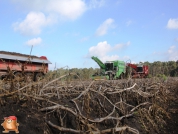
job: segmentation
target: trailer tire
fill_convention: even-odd
[[[23,79],[22,74],[21,72],[16,72],[14,75],[14,80],[17,81],[21,81]]]
[[[33,73],[26,73],[25,77],[25,81],[28,82],[33,82],[34,78],[34,77]]]
[[[39,81],[44,78],[44,75],[41,73],[37,73],[35,77],[35,81]]]

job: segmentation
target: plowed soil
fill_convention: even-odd
[[[59,121],[59,116],[56,112],[50,111],[42,111],[38,110],[45,106],[47,102],[40,101],[40,100],[36,101],[36,100],[26,96],[19,99],[19,95],[18,97],[17,94],[12,94],[14,95],[2,96],[0,98],[0,123],[3,123],[4,119],[4,117],[7,117],[13,115],[17,117],[17,122],[20,124],[18,129],[19,129],[20,134],[47,134],[72,133],[74,132],[60,131],[46,123],[50,120],[53,123],[59,125],[57,126],[62,126],[62,125]],[[163,103],[163,105],[167,107],[166,112],[168,112],[170,118],[166,118],[164,119],[166,123],[161,129],[160,127],[158,132],[154,131],[152,131],[152,128],[149,128],[149,131],[145,131],[144,127],[141,125],[137,117],[137,116],[126,118],[122,121],[123,125],[128,125],[138,130],[139,130],[140,134],[148,134],[148,133],[152,134],[156,133],[165,134],[177,134],[178,132],[178,81],[177,81],[170,87],[169,92],[171,92],[171,98],[169,102],[167,103]],[[65,113],[67,112],[60,110],[62,111],[59,111],[65,120],[63,123],[65,124],[65,127],[77,130],[79,124],[76,124],[76,118],[69,113]],[[55,96],[52,100],[67,107],[73,107],[74,104],[69,100],[74,97],[64,97],[59,99]],[[102,130],[107,128],[109,126],[105,126],[105,125],[100,123],[98,127]],[[0,134],[4,130],[2,126],[0,126]],[[97,113],[93,113],[93,119]],[[132,133],[126,131],[125,130],[124,134],[128,133]],[[12,130],[11,134],[15,133]],[[110,108],[108,104],[108,109]],[[105,122],[103,122],[107,124],[109,123]],[[111,125],[110,127],[115,127]],[[95,111],[98,108],[96,107]],[[74,96],[77,97],[78,95]],[[87,133],[89,132],[84,132]]]

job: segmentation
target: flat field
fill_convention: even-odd
[[[58,78],[52,79],[44,79],[38,82],[29,83],[8,81],[0,81],[0,122],[3,123],[5,117],[13,115],[17,117],[17,122],[20,124],[18,128],[20,133],[33,134],[71,134],[75,133],[88,134],[139,134],[176,134],[178,130],[178,78],[172,78],[170,77],[166,80],[156,78],[142,79],[129,79],[108,81],[104,80],[98,81],[83,81],[79,79],[72,82],[68,77],[72,74],[67,74]],[[4,129],[1,125],[0,129],[1,133]]]

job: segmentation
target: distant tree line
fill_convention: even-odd
[[[148,65],[149,69],[149,77],[159,77],[164,75],[165,76],[178,77],[178,61],[168,61],[166,62],[156,61],[152,63],[148,62],[141,63],[144,65]],[[90,79],[93,74],[101,72],[99,68],[94,68],[90,67],[92,68],[71,68],[73,69],[67,68],[60,68],[53,71],[49,71],[49,74],[48,72],[47,77],[50,76],[52,78],[56,78],[66,74],[72,72],[76,73],[82,80],[86,80]],[[71,76],[71,78],[76,79],[77,79],[77,76]]]
[[[46,76],[46,77],[50,77],[54,79],[55,78],[57,78],[64,75],[68,73],[74,73],[77,75],[71,75],[70,77],[73,79],[78,79],[79,76],[81,78],[79,79],[86,80],[90,79],[93,74],[101,72],[100,71],[100,69],[98,68],[93,69],[95,68],[76,68],[68,69],[60,68],[52,71],[49,71],[47,75]]]
[[[149,66],[149,75],[152,76],[164,75],[166,76],[177,77],[178,75],[178,61],[172,61],[164,62],[156,61],[152,63],[146,62],[144,62],[144,64]]]

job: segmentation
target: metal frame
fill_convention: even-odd
[[[46,60],[38,58],[32,58],[28,59],[30,58],[23,56],[12,55],[4,54],[0,54],[0,58],[3,59],[16,60],[23,61],[27,61],[39,63],[45,63],[50,64],[52,63],[48,60]]]

